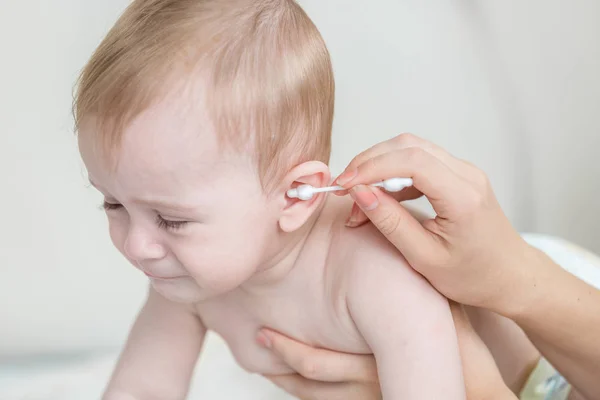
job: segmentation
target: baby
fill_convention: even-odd
[[[289,198],[285,192],[304,183],[318,187],[330,184],[329,160],[334,102],[334,79],[327,47],[312,21],[293,0],[134,0],[95,52],[81,76],[75,106],[79,146],[92,185],[102,192],[112,240],[117,249],[150,280],[149,296],[132,329],[104,399],[184,399],[207,330],[212,330],[224,338],[239,364],[251,373],[282,374],[293,372],[256,341],[259,328],[268,327],[312,345],[343,352],[374,355],[385,399],[464,399],[465,394],[456,335],[447,300],[434,290],[371,225],[349,230],[344,225],[351,203],[349,199],[320,194],[305,202]]]

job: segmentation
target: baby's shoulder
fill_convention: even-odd
[[[367,223],[357,228],[345,228],[341,234],[339,244],[342,248],[342,253],[346,255],[345,263],[351,270],[367,268],[385,268],[393,266],[394,268],[403,267],[408,267],[408,263],[400,251],[390,243],[384,235],[371,223]]]
[[[368,287],[372,290],[378,287],[384,288],[390,285],[390,290],[408,287],[417,289],[423,286],[431,286],[428,282],[412,268],[404,256],[372,223],[369,222],[357,228],[344,228],[339,231],[339,238],[336,244],[339,246],[338,253],[343,255],[341,261],[343,273],[348,284],[348,289],[360,287]]]
[[[363,288],[368,286],[372,289],[379,285],[383,287],[392,285],[396,290],[400,287],[426,284],[423,277],[411,267],[401,252],[370,222],[366,223],[359,227],[350,228],[345,226],[345,221],[351,210],[353,203],[349,196],[342,198],[333,198],[329,201],[326,212],[322,214],[332,225],[333,240],[330,248],[326,271],[329,279],[346,292],[357,287]],[[410,212],[419,220],[425,219],[423,214],[416,210],[409,208]]]

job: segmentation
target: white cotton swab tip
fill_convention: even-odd
[[[289,190],[287,192],[287,196],[290,198],[297,198],[304,201],[309,200],[317,193],[347,190],[340,186],[333,186],[318,188],[314,188],[313,186],[305,184]],[[371,185],[371,186],[384,188],[387,192],[398,192],[405,188],[413,185],[413,180],[410,178],[391,178],[386,180]]]

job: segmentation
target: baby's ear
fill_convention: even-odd
[[[302,200],[289,198],[286,193],[290,189],[307,184],[317,188],[329,185],[331,177],[329,169],[327,165],[318,161],[310,161],[301,164],[291,170],[284,178],[282,182],[282,196],[285,196],[285,205],[280,216],[279,221],[280,228],[285,232],[292,232],[302,227],[315,211],[324,201],[325,194],[321,193],[316,194],[309,200]]]

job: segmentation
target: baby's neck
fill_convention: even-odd
[[[291,276],[298,268],[309,264],[315,267],[324,266],[327,262],[334,236],[335,227],[343,225],[340,212],[342,200],[328,196],[321,207],[316,211],[308,222],[298,231],[287,238],[286,242],[266,266],[241,287],[247,291],[258,292],[262,289],[271,288]]]

